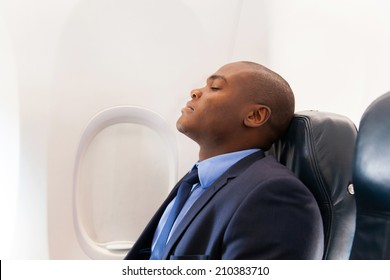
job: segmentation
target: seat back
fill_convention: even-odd
[[[361,119],[357,140],[353,170],[353,181],[355,189],[357,212],[356,231],[351,254],[351,259],[390,259],[390,92],[376,99],[366,110]]]
[[[355,219],[356,211],[352,185],[352,168],[354,148],[357,132],[355,125],[347,118],[337,114],[314,111],[303,111],[295,115],[285,136],[273,145],[268,153],[275,155],[279,161],[293,171],[297,176],[313,193],[318,203],[322,216],[324,227],[324,235],[325,239],[323,259],[348,259],[351,251],[355,227]]]

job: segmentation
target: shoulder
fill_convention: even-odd
[[[243,171],[240,175],[236,177],[235,184],[237,186],[241,189],[246,191],[248,195],[253,196],[252,195],[261,197],[268,196],[274,196],[275,198],[288,197],[291,199],[305,200],[314,202],[315,198],[309,189],[297,178],[295,174],[286,167],[280,163],[272,156],[267,156],[254,162]],[[263,194],[267,192],[267,195]]]
[[[243,242],[252,243],[252,247],[241,243],[238,247],[230,246],[225,256],[228,259],[252,258],[257,259],[311,259],[320,258],[322,254],[322,220],[318,206],[314,197],[307,187],[287,168],[281,164],[272,156],[268,156],[254,162],[231,182],[231,190],[235,191],[236,203],[227,227],[225,236],[226,244],[234,244],[233,240],[239,237]],[[277,244],[281,246],[269,246],[269,244]]]
[[[240,178],[246,178],[254,180],[260,180],[263,182],[266,180],[277,180],[279,179],[284,181],[289,180],[294,181],[300,184],[302,184],[295,174],[291,171],[285,166],[278,162],[274,156],[266,156],[263,158],[253,162],[247,169],[240,174]]]

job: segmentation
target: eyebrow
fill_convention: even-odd
[[[212,75],[207,79],[210,80],[215,80],[220,79],[224,81],[226,83],[228,83],[226,78],[222,75]]]

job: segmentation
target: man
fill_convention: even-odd
[[[199,144],[199,160],[191,172],[198,172],[199,183],[191,182],[191,193],[177,216],[171,217],[181,199],[180,181],[152,219],[125,259],[321,259],[323,251],[323,229],[321,217],[316,201],[308,189],[285,167],[280,164],[271,156],[264,156],[264,152],[284,134],[294,114],[294,96],[287,82],[277,74],[263,66],[252,62],[236,62],[225,65],[208,78],[205,87],[191,91],[191,99],[182,110],[182,114],[177,122],[177,129]]]

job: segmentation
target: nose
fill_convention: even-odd
[[[196,99],[201,97],[202,93],[200,89],[195,89],[191,91],[190,94],[190,95],[192,99]]]

